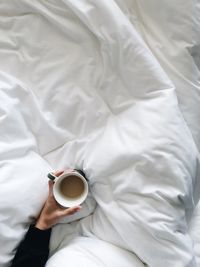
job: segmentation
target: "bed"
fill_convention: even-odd
[[[75,267],[81,266],[150,267],[172,266],[177,267],[200,267],[200,205],[198,205],[200,194],[200,82],[200,2],[193,0],[172,1],[146,0],[58,0],[31,1],[25,0],[0,0],[0,164],[1,168],[0,183],[0,267],[8,267],[16,251],[17,246],[24,236],[29,226],[38,215],[48,194],[48,180],[46,176],[49,171],[70,167],[82,169],[86,173],[90,187],[90,196],[84,206],[83,219],[72,218],[68,221],[63,220],[53,228],[50,245],[50,255],[46,267],[68,266]]]

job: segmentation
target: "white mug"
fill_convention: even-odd
[[[51,173],[47,174],[48,178],[54,181],[53,190],[53,194],[56,201],[62,206],[66,208],[77,206],[83,203],[87,197],[88,193],[88,183],[86,179],[82,174],[81,176],[81,171],[75,170],[68,170],[60,175],[58,177]],[[70,196],[66,194],[66,190],[65,193],[62,189],[63,189],[65,185],[65,189],[70,190],[74,190],[76,186],[77,185],[81,186],[81,190],[80,194],[74,196]],[[73,177],[79,178],[76,181],[76,185],[73,181]]]

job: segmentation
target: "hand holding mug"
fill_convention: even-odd
[[[50,228],[54,225],[62,218],[66,216],[71,215],[75,213],[81,209],[81,207],[80,205],[64,209],[57,203],[54,197],[53,192],[53,188],[54,182],[50,180],[49,181],[49,192],[48,197],[37,220],[35,226],[40,229],[43,230]],[[54,173],[55,176],[60,176],[65,171],[59,171]]]

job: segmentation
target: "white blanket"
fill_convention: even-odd
[[[198,47],[199,41],[193,27],[200,24],[195,10],[193,22],[188,23],[194,8],[198,11],[198,5],[194,6],[195,1],[183,1],[183,9],[179,12],[180,5],[178,0],[170,4],[166,0],[161,4],[158,0],[144,1],[82,0],[44,1],[12,0],[0,1],[0,136],[1,185],[0,190],[0,267],[8,267],[16,248],[26,231],[29,223],[37,216],[47,196],[47,180],[46,175],[50,170],[71,167],[83,169],[89,179],[91,192],[97,204],[94,213],[79,221],[68,224],[59,224],[53,230],[50,247],[50,258],[46,266],[52,267],[63,266],[107,266],[140,267],[145,264],[151,267],[169,266],[184,267],[197,267],[192,239],[188,232],[188,223],[200,196],[199,175],[199,125],[197,120],[200,109],[197,104],[199,100],[199,71],[193,56],[193,47]],[[183,24],[187,29],[187,33],[194,37],[192,43],[181,34]],[[172,9],[177,16],[174,22],[169,19]],[[166,25],[170,20],[177,30]],[[181,60],[184,52],[187,56],[186,63]],[[187,99],[189,88],[192,98]],[[188,9],[187,2],[193,6]],[[160,17],[157,9],[164,15]],[[185,48],[189,42],[189,49]]]
[[[200,201],[199,203],[195,209],[195,210],[189,225],[189,232],[194,242],[194,251],[196,256],[197,266],[200,266],[200,226],[199,228],[200,222]]]

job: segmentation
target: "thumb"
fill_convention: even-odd
[[[73,207],[62,210],[59,211],[59,216],[62,217],[70,215],[72,215],[77,212],[83,207],[79,206],[76,206],[74,207]]]

